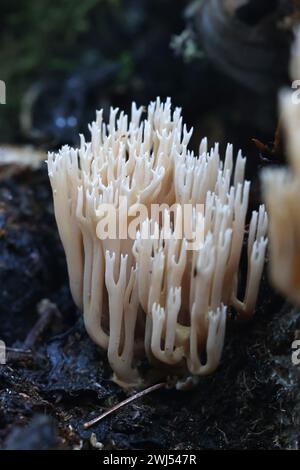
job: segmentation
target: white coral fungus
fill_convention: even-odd
[[[92,340],[107,351],[109,362],[119,383],[133,385],[141,382],[140,374],[137,366],[141,357],[146,356],[154,367],[166,370],[169,375],[179,370],[185,375],[204,375],[213,372],[219,364],[224,341],[227,307],[233,306],[242,318],[248,318],[254,310],[264,263],[266,244],[267,216],[263,205],[252,215],[249,228],[247,256],[248,263],[245,293],[242,300],[237,299],[239,268],[244,238],[250,183],[244,179],[245,160],[239,152],[234,166],[232,145],[227,146],[224,162],[220,158],[218,144],[208,152],[206,139],[202,140],[197,156],[187,148],[192,132],[183,125],[180,107],[172,112],[170,98],[163,103],[159,98],[148,106],[147,115],[143,120],[143,107],[138,108],[133,103],[130,117],[116,109],[111,109],[108,123],[104,123],[102,110],[97,112],[95,121],[90,125],[91,141],[87,143],[82,135],[79,150],[64,146],[57,154],[49,153],[48,170],[53,192],[56,221],[66,254],[71,291],[76,305],[83,309],[85,326]],[[125,223],[121,210],[121,199],[127,202],[127,217],[130,224],[139,213],[134,236],[112,236],[111,227],[120,231]],[[201,237],[191,250],[185,227],[193,234],[201,233]],[[159,204],[160,210],[156,217],[146,215],[154,204]],[[119,216],[116,221],[106,212],[109,204]],[[186,206],[193,207],[188,217],[181,208]]]
[[[293,302],[300,305],[300,212],[299,208],[300,190],[300,110],[299,88],[293,91],[283,89],[280,93],[279,100],[281,115],[281,121],[284,127],[286,138],[286,148],[291,168],[284,167],[280,168],[268,168],[263,171],[262,177],[264,197],[270,214],[270,274],[274,285]],[[300,69],[300,29],[298,29],[295,42],[292,49],[292,58],[290,66],[291,75],[294,80],[293,88],[299,87]]]

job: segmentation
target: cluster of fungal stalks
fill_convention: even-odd
[[[245,292],[241,301],[237,296],[240,275],[239,270],[244,238],[250,183],[244,179],[246,159],[239,153],[234,165],[232,145],[227,145],[224,162],[220,158],[218,144],[208,151],[206,139],[201,142],[198,156],[187,149],[192,133],[183,125],[180,108],[172,109],[170,99],[163,103],[159,98],[148,106],[147,115],[143,118],[144,109],[132,104],[131,117],[115,109],[111,109],[108,124],[104,123],[102,110],[97,112],[95,121],[90,125],[91,141],[87,143],[82,135],[79,150],[64,146],[57,154],[49,153],[48,168],[53,194],[56,220],[66,255],[71,289],[74,301],[83,312],[86,329],[93,341],[106,350],[116,380],[123,385],[137,385],[143,381],[138,367],[141,358],[146,357],[155,369],[165,370],[167,375],[178,374],[186,377],[209,374],[215,370],[220,361],[224,341],[227,307],[232,306],[242,318],[248,318],[254,311],[263,267],[266,247],[267,216],[263,205],[253,213],[250,221],[247,248],[248,265]],[[129,224],[133,233],[130,237],[124,228]]]
[[[300,211],[299,207],[300,193],[300,96],[299,89],[293,91],[283,90],[279,95],[280,100],[281,121],[285,129],[287,154],[290,162],[290,168],[285,167],[279,168],[268,168],[263,171],[262,177],[264,197],[270,214],[270,275],[274,285],[292,301],[300,305]],[[300,30],[299,28],[292,53],[291,70],[291,76],[295,81],[296,89],[300,85]]]

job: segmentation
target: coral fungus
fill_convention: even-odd
[[[290,168],[268,168],[263,171],[262,178],[264,196],[270,216],[270,274],[274,285],[292,301],[300,305],[300,212],[299,208],[300,188],[300,109],[299,90],[282,90],[280,94],[280,100],[281,120],[285,129],[286,139],[286,148],[291,166]],[[300,67],[300,30],[298,30],[296,41],[292,50],[291,73],[293,79],[298,79],[294,84],[299,87]]]
[[[232,146],[228,144],[224,161],[220,158],[218,144],[208,151],[206,138],[201,141],[198,156],[187,149],[192,132],[183,125],[180,108],[172,111],[170,99],[163,103],[159,98],[148,106],[147,115],[143,120],[143,107],[138,108],[133,103],[130,117],[116,109],[111,109],[108,124],[104,123],[102,110],[97,112],[96,119],[90,126],[91,141],[87,143],[82,135],[80,149],[75,149],[64,146],[57,154],[49,153],[48,169],[52,187],[56,220],[66,255],[71,290],[75,303],[83,310],[86,329],[92,340],[107,351],[109,362],[119,383],[130,385],[141,383],[142,379],[138,364],[144,355],[154,367],[165,370],[166,375],[204,375],[213,372],[219,364],[224,341],[227,307],[233,306],[241,318],[248,318],[254,311],[263,267],[266,247],[267,216],[264,207],[252,213],[247,244],[248,265],[245,292],[242,300],[237,298],[240,262],[244,238],[250,183],[244,179],[245,159],[239,151],[234,165]]]

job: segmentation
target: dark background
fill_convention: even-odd
[[[7,83],[7,104],[0,107],[0,143],[33,143],[47,150],[65,143],[76,143],[79,131],[86,131],[88,122],[93,118],[95,109],[102,107],[107,111],[111,105],[129,110],[132,101],[145,105],[157,96],[163,98],[171,95],[174,105],[182,106],[185,120],[195,128],[195,142],[207,134],[212,144],[217,141],[223,144],[229,141],[253,154],[252,136],[268,143],[273,139],[277,121],[276,110],[278,88],[288,81],[288,58],[293,26],[297,18],[297,1],[260,0],[117,0],[1,0],[0,59],[0,78]]]

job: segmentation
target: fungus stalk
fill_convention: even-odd
[[[250,221],[247,251],[248,261],[246,286],[243,298],[237,297],[240,274],[240,262],[244,240],[250,184],[244,177],[246,160],[239,151],[234,165],[232,144],[227,146],[224,162],[220,157],[218,144],[208,151],[206,138],[201,141],[198,156],[187,149],[193,130],[183,125],[180,108],[172,111],[170,98],[163,104],[159,98],[148,106],[146,118],[142,119],[142,109],[133,104],[130,117],[116,109],[111,109],[108,123],[104,123],[102,110],[97,112],[95,121],[90,125],[91,141],[87,143],[82,135],[79,149],[64,147],[57,153],[50,153],[48,159],[49,175],[52,187],[56,220],[66,255],[72,295],[77,306],[83,310],[86,329],[93,341],[106,351],[116,380],[124,386],[141,384],[143,379],[138,367],[140,358],[146,355],[152,367],[164,370],[167,375],[198,376],[212,373],[220,362],[224,341],[228,308],[234,308],[241,319],[248,319],[254,312],[264,262],[266,246],[267,216],[263,205],[253,213]],[[206,352],[206,362],[200,360]]]

